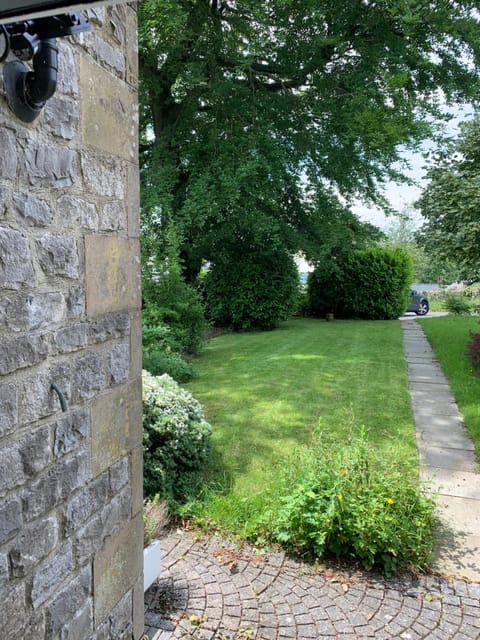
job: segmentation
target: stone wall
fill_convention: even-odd
[[[29,126],[19,121],[8,110],[0,79],[0,627],[2,640],[136,640],[143,635],[141,365],[137,117],[136,13],[134,4],[89,10],[92,31],[59,41],[59,87],[39,118]],[[64,394],[69,407],[64,413],[52,383]]]

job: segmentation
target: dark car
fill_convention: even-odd
[[[418,315],[422,316],[427,314],[429,310],[429,303],[427,298],[413,289],[410,293],[410,299],[408,307],[406,312],[413,312]]]

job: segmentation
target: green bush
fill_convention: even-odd
[[[204,417],[202,408],[189,392],[182,388],[166,374],[156,378],[144,370],[143,375],[143,434],[144,456],[144,487],[145,495],[150,496],[158,495],[173,504],[184,500],[195,490],[202,472],[208,460],[210,448],[211,427]]]
[[[470,315],[470,303],[468,299],[462,293],[456,292],[444,292],[444,305],[448,312],[453,315]]]
[[[376,247],[352,252],[336,261],[317,267],[309,279],[308,284],[309,305],[313,314],[321,316],[328,312],[344,318],[379,319],[388,319],[397,318],[404,313],[407,306],[412,276],[412,262],[410,256],[400,248],[384,248]]]
[[[230,327],[236,330],[250,330],[254,329],[269,330],[277,327],[280,321],[285,319],[294,311],[299,287],[298,271],[292,257],[282,249],[271,249],[251,253],[246,252],[237,256],[235,261],[228,259],[219,259],[205,277],[205,287],[207,298],[207,308],[210,316],[217,325]]]
[[[366,569],[377,567],[390,574],[403,567],[425,568],[428,564],[432,547],[434,519],[434,503],[432,499],[421,494],[415,480],[392,461],[379,458],[367,441],[364,429],[341,449],[325,442],[321,433],[316,435],[312,446],[299,454],[295,472],[288,461],[285,466],[284,493],[279,504],[272,505],[263,519],[264,535],[290,550],[316,559],[330,553],[338,557],[360,560]]]
[[[153,349],[143,353],[143,368],[156,377],[167,374],[178,382],[187,382],[193,378],[195,374],[193,367],[179,354],[174,352],[166,352],[161,350]]]

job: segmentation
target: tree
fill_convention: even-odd
[[[476,0],[451,1],[441,0],[355,0],[340,3],[334,0],[145,0],[139,3],[139,40],[141,119],[142,212],[144,223],[159,235],[167,218],[174,221],[181,240],[181,258],[187,280],[194,280],[204,260],[213,261],[224,255],[232,237],[242,243],[246,235],[260,251],[267,228],[272,242],[293,253],[308,246],[313,254],[312,238],[322,245],[321,225],[346,200],[355,196],[376,202],[381,199],[380,186],[387,177],[401,178],[394,166],[400,145],[414,146],[432,131],[432,119],[439,117],[438,96],[442,89],[446,103],[478,96],[479,30]]]
[[[429,182],[417,204],[426,221],[418,233],[419,240],[427,250],[443,259],[457,262],[463,270],[463,278],[474,278],[480,276],[480,116],[476,116],[472,121],[463,123],[458,137],[442,147],[434,154],[427,175]]]

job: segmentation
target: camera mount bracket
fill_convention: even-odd
[[[38,117],[46,102],[55,92],[57,83],[58,63],[58,53],[56,38],[71,35],[90,30],[90,24],[80,13],[66,13],[61,15],[39,18],[0,25],[0,34],[4,41],[3,50],[0,50],[0,62],[4,62],[10,52],[19,60],[6,63],[4,71],[5,89],[9,106],[16,116],[24,122],[32,122]],[[22,62],[32,60],[32,71]]]

